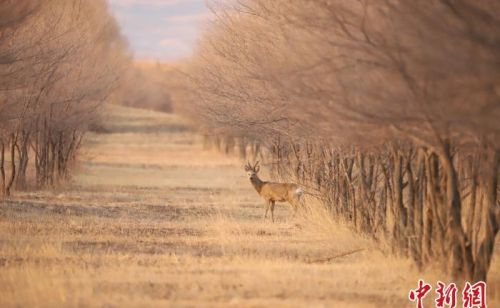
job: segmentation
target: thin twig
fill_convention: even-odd
[[[307,260],[306,263],[310,264],[317,263],[325,263],[334,259],[346,256],[351,255],[358,252],[365,250],[364,248],[360,248],[362,249],[358,249],[346,252],[330,257],[322,259],[311,260]]]

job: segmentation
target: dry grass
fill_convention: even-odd
[[[353,234],[347,227],[338,224],[311,201],[309,216],[293,219],[287,206],[277,207],[277,224],[262,220],[263,204],[246,179],[239,161],[208,151],[203,151],[200,137],[189,130],[184,122],[176,116],[112,106],[106,123],[110,133],[89,135],[79,174],[70,186],[55,192],[20,193],[0,206],[0,307],[82,307],[221,306],[412,307],[406,298],[409,289],[415,287],[418,278],[422,277],[430,281],[445,279],[434,273],[419,274],[409,261],[382,254],[370,240]],[[500,259],[497,251],[490,277],[490,307],[500,302]],[[312,262],[360,248],[364,251],[325,262]]]

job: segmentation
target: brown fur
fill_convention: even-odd
[[[276,202],[287,202],[291,204],[295,212],[297,211],[298,207],[303,190],[299,185],[292,183],[281,183],[262,181],[257,174],[260,169],[258,162],[252,167],[249,162],[244,169],[248,172],[251,183],[260,196],[266,201],[266,208],[264,218],[267,218],[268,209],[271,209],[271,214],[272,220],[274,223],[274,208]]]

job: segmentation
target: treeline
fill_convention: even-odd
[[[20,0],[16,1],[2,1],[0,7],[0,194],[7,197],[14,187],[21,189],[31,186],[42,187],[51,185],[67,177],[84,134],[96,121],[99,107],[114,88],[128,60],[125,43],[120,35],[118,26],[108,11],[105,0],[37,0]]]
[[[164,112],[172,112],[172,101],[169,93],[173,89],[168,82],[173,78],[171,71],[172,69],[168,64],[143,62],[135,62],[134,65],[130,66],[123,78],[120,87],[113,93],[113,100],[123,105],[133,107],[149,109]]]
[[[294,179],[302,183],[321,198],[332,214],[349,222],[356,230],[371,235],[375,240],[389,242],[394,253],[411,257],[421,269],[435,263],[456,279],[486,280],[500,221],[499,181],[500,165],[500,14],[500,2],[491,0],[381,1],[325,1],[243,0],[214,7],[215,17],[200,43],[195,57],[186,69],[188,89],[181,98],[186,113],[198,121],[206,132],[224,138],[231,147],[239,144],[243,151],[260,149],[276,176]]]

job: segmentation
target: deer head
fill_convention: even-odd
[[[245,166],[245,170],[247,173],[248,177],[252,180],[256,178],[259,171],[260,170],[259,161],[258,161],[252,166],[249,161]]]

